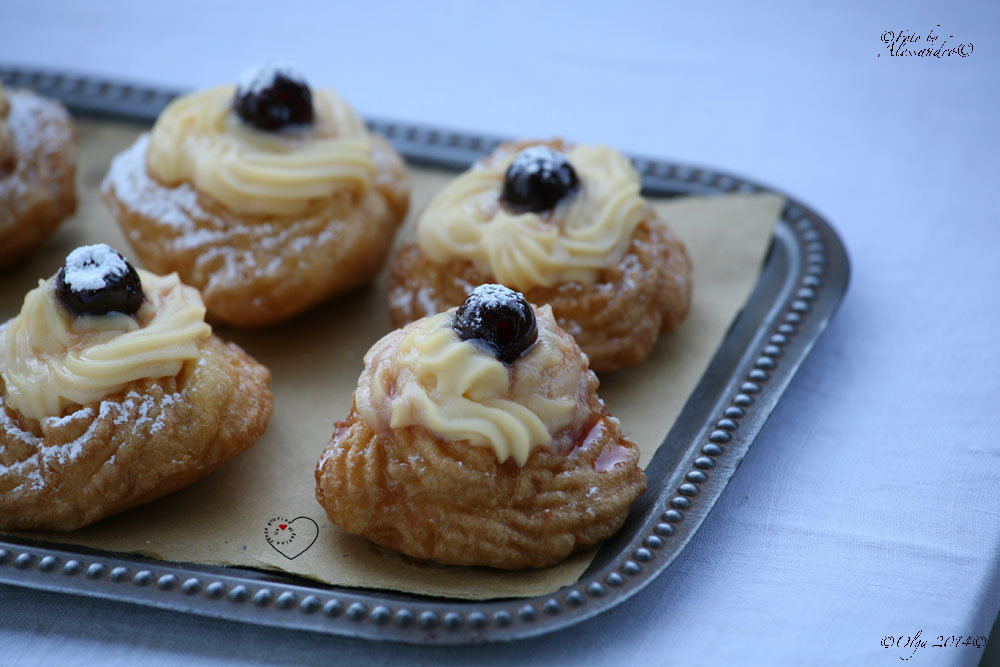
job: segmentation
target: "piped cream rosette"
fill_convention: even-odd
[[[39,286],[28,293],[19,315],[0,327],[0,372],[6,387],[5,403],[27,417],[37,420],[60,415],[69,404],[87,404],[119,391],[128,383],[145,378],[156,378],[177,375],[185,361],[200,358],[198,342],[211,335],[211,327],[204,322],[205,308],[196,289],[181,284],[176,274],[161,276],[137,269],[146,299],[134,317],[119,313],[74,316],[56,298],[53,279],[39,281]]]
[[[492,448],[501,463],[511,457],[518,465],[524,465],[533,449],[539,447],[562,450],[570,448],[585,427],[590,414],[588,399],[590,375],[582,354],[567,354],[567,337],[558,335],[550,307],[542,306],[537,311],[538,339],[514,364],[504,364],[478,342],[461,340],[451,325],[455,309],[424,319],[385,336],[365,355],[365,369],[359,378],[355,401],[360,415],[375,432],[384,433],[410,426],[421,426],[444,440],[468,441],[472,446]]]
[[[642,220],[645,204],[640,195],[640,177],[625,156],[605,146],[576,145],[566,153],[580,179],[580,190],[564,199],[552,211],[517,213],[509,210],[500,203],[505,171],[517,154],[513,152],[480,163],[454,180],[433,199],[417,222],[417,245],[432,262],[441,263],[454,259],[469,260],[482,272],[505,285],[521,290],[573,281],[593,284],[602,270],[616,265],[626,253],[634,231]]]
[[[288,217],[303,213],[313,201],[330,198],[339,192],[363,194],[373,186],[376,172],[371,139],[363,123],[351,107],[331,90],[314,91],[315,120],[308,126],[277,132],[264,132],[242,122],[231,109],[236,86],[223,85],[181,97],[170,104],[160,116],[152,130],[146,160],[149,173],[162,184],[172,186],[187,182],[238,214]]]

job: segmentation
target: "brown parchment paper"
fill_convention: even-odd
[[[219,336],[237,342],[272,370],[275,408],[267,433],[251,448],[208,477],[170,496],[71,533],[29,533],[31,537],[176,561],[276,569],[333,584],[469,599],[541,595],[578,580],[594,555],[586,551],[553,568],[515,572],[445,566],[414,561],[342,532],[328,521],[314,497],[314,465],[331,437],[333,421],[346,417],[367,348],[390,329],[382,282],[321,306],[280,326],[251,332],[216,327]],[[644,466],[662,441],[756,281],[783,198],[768,194],[676,199],[654,203],[658,211],[684,241],[694,262],[694,297],[690,315],[677,332],[661,337],[652,357],[638,367],[601,377],[600,393],[632,439],[640,445]],[[107,242],[133,258],[131,250],[99,198],[98,188],[112,156],[129,145],[143,128],[95,121],[80,122],[79,209],[33,257],[0,275],[0,322],[17,315],[24,295],[42,277],[53,275],[70,249],[85,243]],[[280,517],[287,520],[308,516],[319,526],[316,543],[292,560],[267,544],[264,535],[268,521]],[[452,175],[442,171],[412,169],[414,191],[410,219],[398,240],[412,239],[411,217]],[[307,520],[294,523],[299,544],[313,536]]]

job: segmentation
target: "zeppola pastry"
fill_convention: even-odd
[[[29,91],[6,89],[0,83],[0,269],[10,265],[35,248],[67,217],[76,210],[75,179],[77,153],[73,126],[70,116],[58,102],[43,98]]]
[[[248,71],[237,86],[220,86],[178,98],[163,111],[150,133],[142,135],[133,146],[115,158],[102,187],[104,197],[139,257],[150,269],[163,273],[176,271],[184,282],[200,289],[211,319],[237,326],[260,326],[280,322],[330,297],[370,281],[383,264],[395,232],[408,209],[409,185],[404,162],[385,140],[370,133],[351,107],[330,90],[311,90],[300,76],[287,68],[266,66]]]
[[[556,139],[547,143],[527,142],[502,145],[438,193],[416,221],[416,243],[400,247],[390,263],[388,302],[391,319],[396,327],[460,304],[476,285],[494,281],[522,291],[530,303],[549,304],[559,325],[577,339],[595,371],[611,371],[640,362],[651,352],[659,333],[674,330],[689,312],[691,263],[683,245],[640,195],[640,178],[623,154],[602,146],[573,145]]]
[[[133,268],[120,254],[104,244],[74,249],[58,273],[28,293],[20,313],[0,327],[0,528],[71,530],[176,490],[204,476],[252,444],[264,432],[272,410],[269,371],[236,346],[219,340],[204,321],[205,308],[197,291],[181,283],[176,274],[161,276]]]
[[[548,566],[613,534],[621,526],[633,501],[646,489],[646,477],[638,466],[639,452],[595,393],[598,381],[574,339],[556,324],[549,306],[534,309],[519,294],[499,285],[484,285],[474,289],[460,307],[419,320],[385,336],[368,351],[348,418],[335,424],[335,433],[316,468],[317,498],[332,522],[349,532],[414,557],[459,565],[478,565],[509,569]]]

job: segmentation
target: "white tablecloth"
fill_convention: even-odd
[[[707,522],[669,570],[625,605],[566,631],[519,643],[468,649],[413,648],[244,626],[119,604],[0,586],[0,662],[134,664],[265,662],[367,663],[686,664],[896,664],[909,653],[880,646],[884,636],[916,633],[931,639],[910,664],[976,664],[983,649],[930,647],[936,635],[988,635],[1000,604],[1000,516],[996,492],[1000,475],[1000,300],[996,284],[1000,229],[997,213],[1000,10],[985,3],[833,3],[811,8],[799,3],[550,3],[388,3],[369,9],[320,3],[292,8],[280,3],[64,3],[35,0],[0,4],[0,62],[50,66],[188,88],[230,80],[248,64],[271,58],[295,63],[315,81],[333,84],[365,114],[517,136],[561,135],[615,145],[631,152],[701,163],[752,176],[806,200],[836,224],[853,262],[852,285],[838,315],[801,370]],[[880,38],[886,30],[926,35],[932,28],[951,44],[974,43],[971,57],[892,57]]]

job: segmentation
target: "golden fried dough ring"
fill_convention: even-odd
[[[333,439],[316,468],[317,498],[332,521],[347,531],[413,557],[457,565],[475,565],[509,569],[549,566],[616,533],[624,521],[631,503],[646,489],[646,475],[638,468],[639,448],[623,436],[619,425],[592,392],[591,406],[597,437],[567,454],[541,449],[534,450],[522,468],[509,459],[501,465],[492,449],[441,440],[422,427],[408,427],[394,432],[391,436],[377,434],[361,419],[355,407],[346,421],[337,422]]]
[[[73,125],[69,115],[59,103],[39,96],[29,91],[5,89],[0,96],[6,95],[10,110],[5,120],[0,113],[0,269],[9,266],[40,244],[62,220],[76,210],[75,177],[77,155]]]
[[[528,301],[537,305],[550,304],[559,326],[573,335],[590,360],[590,367],[597,372],[609,372],[641,362],[652,351],[659,333],[673,331],[688,314],[691,295],[691,263],[683,244],[650,207],[646,207],[643,218],[633,234],[626,253],[616,266],[602,270],[593,284],[572,281],[549,287],[537,287],[521,290]],[[470,261],[458,259],[439,264],[432,263],[414,243],[398,248],[391,261],[387,295],[390,317],[396,327],[461,304],[471,291],[479,284],[497,282],[495,278],[476,269]],[[547,142],[524,141],[500,145],[483,163],[488,164],[532,145],[543,144],[560,151],[570,150],[573,145],[558,138]]]
[[[374,186],[362,195],[344,193],[314,204],[299,217],[239,216],[186,183],[173,187],[164,186],[149,175],[145,161],[147,136],[116,159],[102,187],[103,195],[133,248],[147,268],[162,275],[176,270],[183,282],[199,288],[211,319],[246,328],[273,324],[371,280],[384,263],[396,228],[402,221],[408,208],[409,186],[403,159],[380,137],[372,136],[376,172]]]
[[[136,381],[122,391],[90,405],[71,407],[64,416],[37,421],[26,418],[3,402],[6,390],[0,378],[0,528],[72,530],[110,515],[160,497],[196,481],[253,444],[264,431],[272,411],[272,395],[267,387],[271,373],[234,344],[226,344],[213,335],[198,344],[202,354],[199,360],[186,362],[177,376]]]
[[[650,208],[636,229],[627,252],[617,266],[601,271],[597,283],[568,282],[549,287],[535,287],[522,292],[530,303],[550,305],[559,325],[573,336],[590,359],[590,367],[599,372],[613,371],[640,362],[652,351],[659,333],[673,331],[687,315],[691,290],[691,264],[683,245]],[[391,260],[389,277],[388,301],[391,320],[396,327],[460,304],[477,285],[495,281],[465,260],[454,260],[441,264],[432,263],[414,243],[400,248]]]

